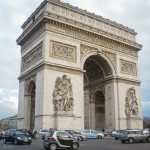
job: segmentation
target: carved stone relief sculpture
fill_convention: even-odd
[[[52,41],[51,44],[51,49],[50,56],[53,57],[66,60],[69,61],[77,62],[76,61],[76,47],[69,45],[67,45],[65,44]]]
[[[66,75],[63,75],[62,79],[61,77],[57,77],[56,82],[55,80],[55,85],[53,93],[53,98],[54,110],[57,111],[69,111],[73,110],[74,102],[73,94],[72,90],[72,86],[71,81]]]
[[[39,45],[32,50],[30,51],[32,52],[30,52],[22,58],[22,67],[21,65],[22,69],[21,67],[22,70],[26,68],[34,62],[37,61],[37,60],[42,58],[43,45],[41,42]]]
[[[134,75],[136,76],[137,74],[136,68],[136,64],[132,62],[129,62],[124,60],[120,60],[121,66],[121,72],[124,73]]]
[[[137,102],[136,93],[134,87],[130,88],[129,88],[126,93],[125,104],[125,112],[126,116],[134,115],[137,116],[138,114],[138,106]]]

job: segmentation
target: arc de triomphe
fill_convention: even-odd
[[[134,30],[110,20],[62,2],[58,0],[45,0],[31,15],[22,26],[23,32],[17,40],[17,44],[21,46],[21,70],[19,78],[18,128],[37,129],[43,128],[46,129],[52,128],[61,129],[70,129],[81,130],[90,128],[95,129],[128,129],[143,128],[140,89],[140,84],[138,66],[138,51],[143,47],[136,42],[136,33]]]

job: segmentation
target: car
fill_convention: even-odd
[[[73,137],[68,133],[64,131],[49,131],[45,136],[45,138],[43,142],[43,145],[45,149],[55,150],[59,148],[63,148],[77,150],[79,147],[79,142]]]
[[[12,142],[16,145],[17,144],[22,144],[26,143],[30,145],[32,141],[31,137],[27,134],[19,131],[16,129],[10,129],[12,130],[7,130],[4,135],[3,137],[3,141],[6,145],[7,142]]]
[[[120,138],[120,140],[122,143],[129,142],[127,143],[140,142],[144,142],[145,141],[150,142],[150,135],[146,134],[143,134],[143,131],[139,130],[128,130],[124,131],[124,132]]]
[[[117,139],[118,141],[119,137],[120,139],[123,134],[125,130],[119,130],[115,133],[114,137],[116,141]]]
[[[67,132],[75,138],[80,141],[85,141],[86,140],[86,136],[82,134],[79,132],[72,130],[64,130]]]
[[[39,134],[41,137],[49,131],[45,129],[44,129],[40,131],[39,130]]]
[[[150,128],[146,128],[148,129],[144,129],[143,132],[145,134],[150,134]]]
[[[118,133],[122,132],[122,130],[114,130],[113,132],[112,130],[111,136],[114,137],[115,137],[115,134]]]
[[[95,138],[100,139],[104,138],[104,134],[99,132],[95,130],[85,130],[80,133],[84,135],[88,138]]]

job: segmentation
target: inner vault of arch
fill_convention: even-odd
[[[108,75],[110,77],[112,74],[112,70],[110,66],[106,60],[102,57],[98,55],[94,55],[87,58],[84,64],[84,71],[85,69],[84,78],[84,121],[84,125],[85,129],[91,128],[94,129],[99,130],[104,129],[106,128],[105,121],[107,116],[105,114],[106,109],[105,108],[105,83],[107,79]]]

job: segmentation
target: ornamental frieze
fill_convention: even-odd
[[[55,58],[62,59],[69,61],[77,62],[76,61],[76,48],[75,46],[67,45],[62,43],[51,41],[50,56]]]
[[[46,23],[46,29],[52,32],[53,32],[69,36],[70,37],[76,38],[82,40],[99,45],[105,47],[112,49],[114,49],[116,51],[120,51],[120,52],[128,54],[133,56],[137,56],[137,52],[133,47],[129,46],[125,46],[125,45],[118,42],[116,42],[107,38],[101,36],[97,34],[91,33],[87,31],[80,29],[78,29],[74,27],[53,21],[49,21],[49,23]]]
[[[70,79],[66,77],[68,76],[64,75],[61,77],[57,77],[55,83],[53,94],[53,99],[54,111],[69,111],[73,110],[74,102],[73,93],[72,88],[71,79]]]
[[[134,115],[137,116],[138,114],[138,105],[137,101],[136,94],[134,87],[130,88],[129,88],[126,93],[125,104],[125,112],[126,116]]]
[[[121,72],[122,73],[128,74],[136,76],[137,74],[136,64],[135,63],[124,60],[120,60]]]
[[[22,58],[22,65],[21,69],[23,70],[29,66],[34,62],[42,58],[42,55],[43,47],[42,43],[37,46],[26,55]]]

